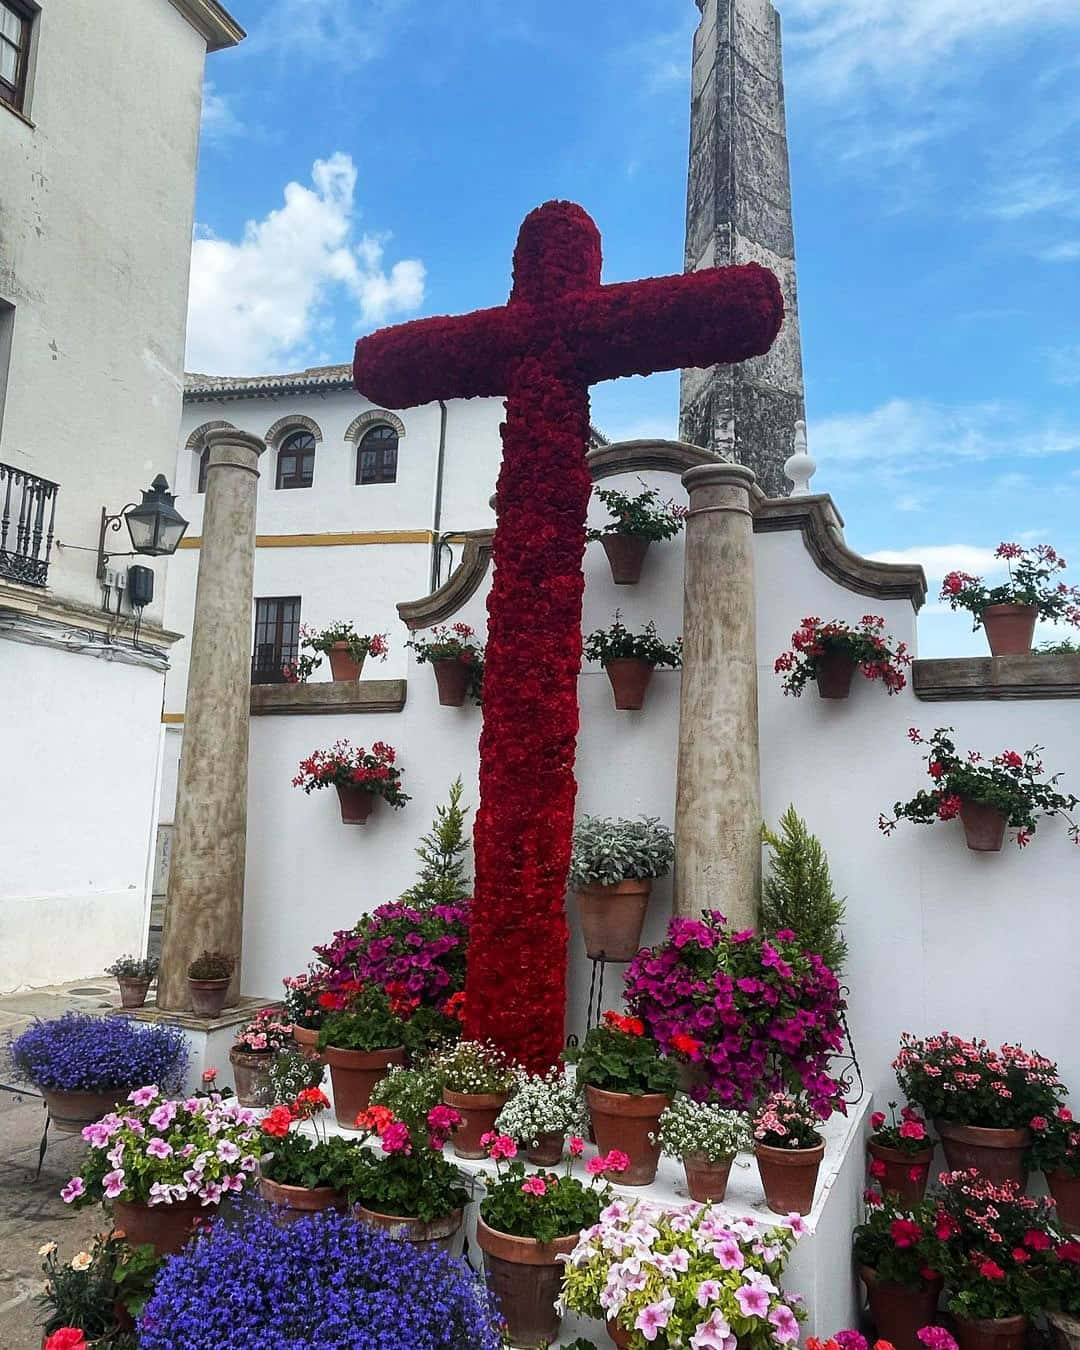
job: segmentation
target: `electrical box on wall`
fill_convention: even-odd
[[[151,603],[154,595],[154,573],[151,568],[140,565],[135,565],[128,568],[127,585],[127,593],[128,601],[132,608],[142,608]]]

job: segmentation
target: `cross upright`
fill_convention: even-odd
[[[576,790],[574,763],[578,722],[577,681],[581,664],[582,563],[591,479],[587,464],[590,384],[622,376],[740,361],[768,351],[784,320],[781,290],[772,272],[754,264],[602,286],[600,233],[584,209],[570,202],[548,202],[525,217],[514,253],[513,284],[508,304],[462,316],[419,320],[372,334],[356,343],[353,381],[363,396],[387,408],[405,408],[441,399],[504,396],[503,457],[498,483],[480,745],[480,802],[473,834],[476,870],[466,989],[465,1031],[472,1039],[490,1039],[534,1070],[556,1062],[564,1039],[567,930],[564,909]]]

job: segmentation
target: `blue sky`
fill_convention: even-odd
[[[1080,0],[777,0],[785,25],[788,113],[811,453],[820,465],[814,488],[833,493],[856,550],[924,561],[932,583],[951,565],[982,572],[998,539],[1047,540],[1077,559],[1069,578],[1080,583],[1080,154]],[[209,58],[193,269],[188,368],[241,374],[347,360],[357,334],[400,319],[504,302],[514,239],[522,215],[548,197],[575,198],[595,216],[605,239],[605,279],[620,280],[681,270],[691,41],[698,14],[693,0],[232,0],[230,7],[251,36],[239,49]],[[594,390],[594,419],[612,437],[677,434],[677,376],[615,382]],[[924,653],[980,651],[962,618],[929,610],[920,626]]]

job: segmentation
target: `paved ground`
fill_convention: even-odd
[[[37,1097],[0,1091],[0,1349],[5,1350],[40,1350],[41,1336],[35,1299],[44,1284],[37,1249],[46,1242],[55,1240],[65,1261],[87,1246],[101,1224],[101,1212],[96,1207],[73,1213],[59,1198],[59,1189],[76,1170],[85,1146],[80,1137],[50,1134],[49,1146],[40,1178],[34,1181],[44,1120],[43,1103]],[[103,1012],[119,1003],[114,981],[103,978],[26,994],[0,997],[0,1087],[13,1084],[6,1048],[10,1037],[34,1018],[57,1016],[68,1008]]]

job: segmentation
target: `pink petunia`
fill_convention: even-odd
[[[155,1085],[149,1085],[133,1090],[128,1096],[128,1100],[137,1108],[145,1107],[159,1095],[159,1088]]]
[[[85,1183],[81,1177],[75,1176],[63,1188],[60,1193],[61,1197],[65,1204],[70,1204],[76,1199],[84,1195],[86,1190]]]
[[[667,1325],[675,1305],[673,1298],[669,1297],[658,1302],[647,1305],[639,1313],[634,1325],[636,1330],[640,1331],[646,1340],[650,1342],[655,1341],[660,1331]]]
[[[757,1287],[744,1285],[735,1291],[735,1297],[744,1316],[749,1317],[765,1317],[769,1310],[769,1295],[762,1289]]]

